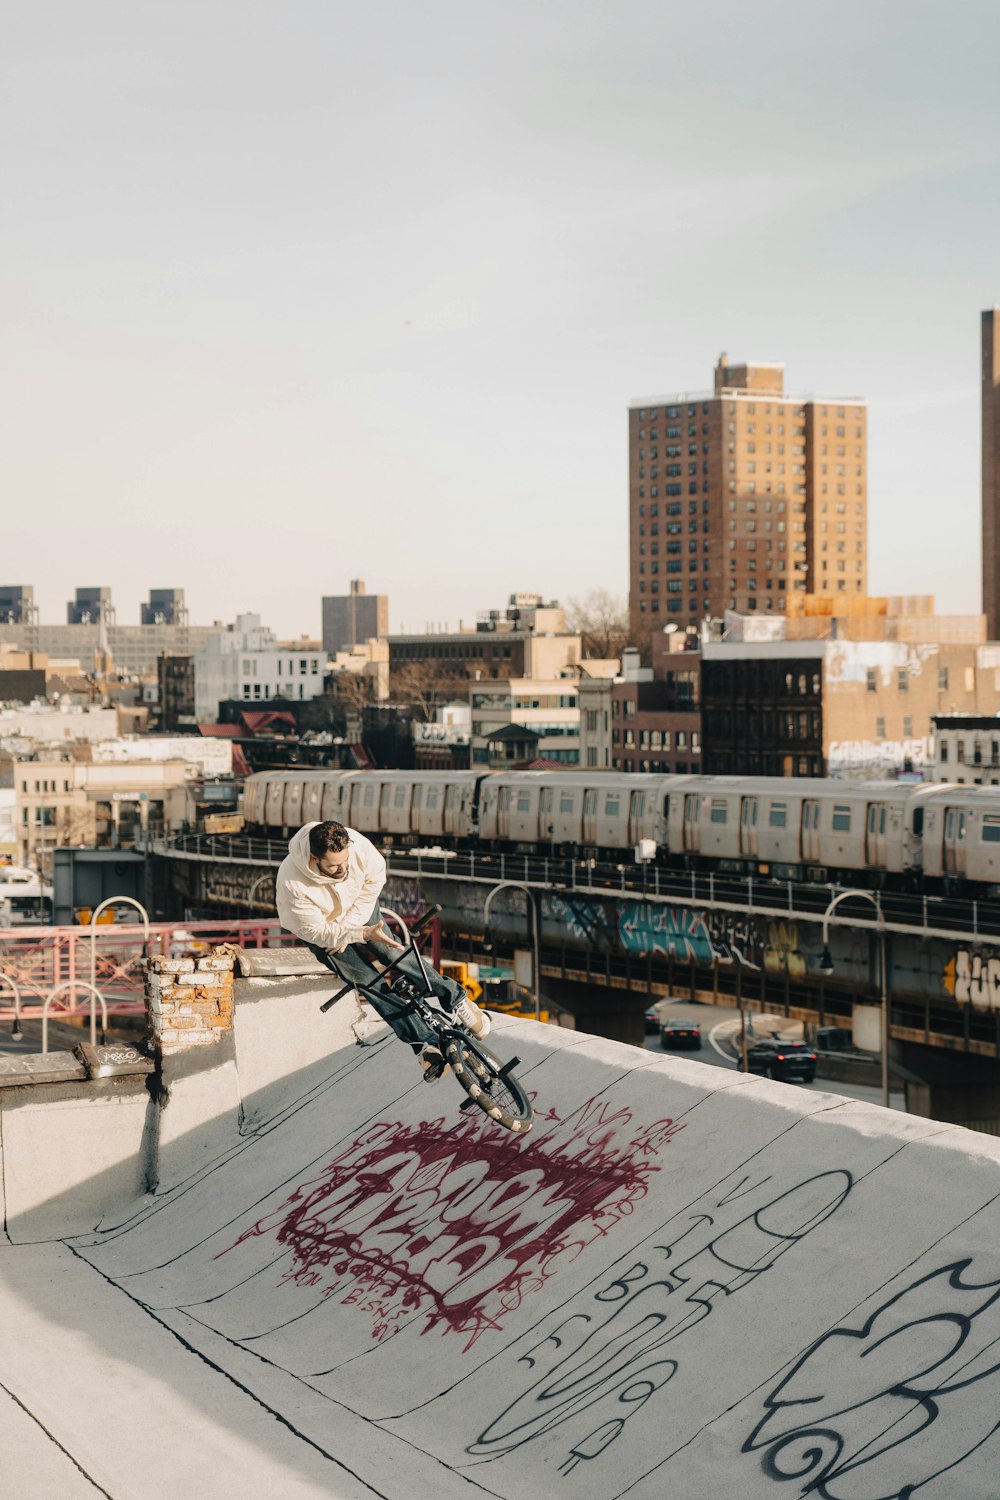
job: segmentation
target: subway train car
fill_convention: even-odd
[[[317,771],[261,772],[247,779],[243,813],[249,831],[286,838],[305,821],[331,818],[349,824],[389,847],[435,845],[458,849],[564,855],[631,862],[637,846],[655,847],[655,860],[664,867],[904,888],[923,878],[952,890],[1000,886],[1000,788],[801,778],[720,777],[567,771]]]

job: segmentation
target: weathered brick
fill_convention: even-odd
[[[219,986],[222,981],[221,975],[216,972],[188,972],[178,975],[177,985],[207,987]]]
[[[178,974],[191,972],[195,966],[195,961],[190,958],[153,958],[148,961],[149,972],[159,974]]]
[[[164,1022],[165,1026],[177,1030],[195,1028],[201,1025],[200,1019],[192,1014],[184,1014],[164,1018]]]
[[[199,972],[231,973],[233,968],[233,959],[226,957],[205,957],[197,960],[196,965]]]

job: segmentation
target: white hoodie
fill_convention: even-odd
[[[282,925],[304,941],[329,950],[339,951],[348,943],[362,941],[362,929],[369,921],[386,879],[386,862],[372,843],[362,834],[349,828],[349,861],[347,873],[340,881],[324,876],[309,864],[310,852],[309,835],[316,822],[309,822],[289,840],[289,853],[279,868],[276,880],[276,905]]]

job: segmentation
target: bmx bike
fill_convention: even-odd
[[[514,1057],[504,1064],[456,1018],[438,1007],[417,942],[417,935],[442,909],[437,905],[430,907],[414,925],[408,928],[409,942],[389,964],[374,973],[372,983],[349,982],[319,1007],[324,1013],[343,997],[354,990],[381,1006],[396,1006],[399,1015],[417,1014],[431,1032],[454,1077],[467,1096],[460,1109],[478,1108],[499,1126],[523,1135],[532,1129],[534,1108],[514,1072],[521,1059]],[[416,961],[423,980],[423,993],[414,979],[394,971],[411,955]],[[375,990],[376,982],[384,987]]]

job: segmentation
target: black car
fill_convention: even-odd
[[[747,1049],[747,1071],[786,1081],[812,1082],[815,1078],[817,1055],[815,1051],[804,1043],[777,1039],[758,1041]],[[742,1069],[742,1061],[737,1064]]]
[[[645,1012],[645,1030],[647,1034],[654,1034],[658,1033],[661,1027],[661,1022],[659,1004],[655,1003],[647,1008]]]
[[[700,1026],[695,1022],[677,1017],[671,1017],[660,1027],[661,1046],[666,1049],[683,1048],[700,1049],[702,1045]]]

